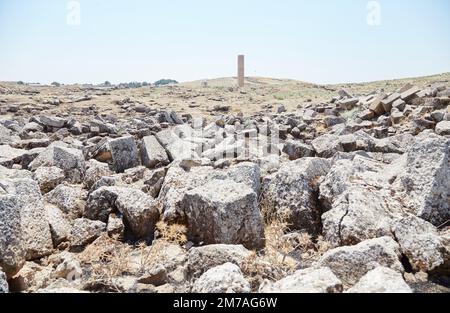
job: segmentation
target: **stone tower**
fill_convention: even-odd
[[[244,55],[238,55],[238,86],[240,87],[244,87],[245,68],[244,61]]]

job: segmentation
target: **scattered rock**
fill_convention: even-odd
[[[149,168],[155,168],[159,166],[164,166],[169,164],[169,159],[167,154],[164,148],[162,147],[154,136],[148,136],[143,138],[143,143],[141,153],[142,161],[145,166]]]
[[[50,203],[56,206],[63,212],[68,215],[71,219],[77,218],[82,216],[84,208],[86,196],[86,192],[77,186],[73,186],[63,184],[59,185],[49,193],[45,195],[45,199]]]
[[[205,272],[193,285],[192,292],[197,293],[250,293],[250,284],[244,277],[239,267],[231,263],[225,263],[225,264],[212,268]]]
[[[307,268],[309,269],[300,270],[291,275],[284,278],[274,283],[268,283],[260,288],[259,292],[264,293],[340,293],[344,290],[341,282],[333,273],[329,268]]]
[[[139,165],[138,156],[138,151],[137,146],[133,137],[129,136],[115,139],[109,141],[109,147],[111,152],[114,170],[119,173],[123,172],[127,169],[135,167]]]
[[[194,248],[189,250],[187,261],[187,276],[193,278],[198,278],[207,270],[222,264],[229,262],[238,265],[239,267],[251,256],[251,251],[247,250],[244,246],[240,245],[213,244]]]
[[[9,288],[6,276],[6,274],[0,270],[0,294],[4,293],[8,293],[9,292]]]
[[[74,219],[71,234],[71,247],[81,247],[93,242],[97,238],[99,237],[106,228],[106,224],[100,221],[94,221],[84,218]]]
[[[338,136],[329,134],[325,134],[317,138],[312,141],[312,145],[318,156],[324,158],[329,158],[333,157],[336,153],[343,150],[341,143]]]
[[[401,273],[404,271],[403,267],[399,259],[401,255],[398,244],[391,237],[380,237],[382,238],[373,239],[362,242],[354,246],[349,246],[336,248],[325,253],[318,262],[319,266],[329,267],[334,274],[340,279],[345,287],[349,287],[354,285],[368,272],[380,266],[387,267]]]
[[[283,150],[283,152],[287,154],[288,155],[290,160],[295,160],[306,157],[314,157],[315,153],[315,150],[311,147],[298,141],[290,140],[285,143]]]
[[[84,177],[85,167],[85,161],[82,152],[77,149],[69,148],[63,143],[53,143],[37,156],[29,165],[30,170],[35,171],[42,166],[50,167],[54,166],[59,168],[64,171],[67,180],[72,183],[81,183]]]
[[[262,217],[257,204],[257,195],[253,189],[242,183],[238,183],[230,179],[226,180],[213,180],[208,182],[204,185],[186,192],[183,197],[181,205],[186,216],[189,238],[196,242],[203,242],[209,244],[223,243],[226,244],[242,244],[250,249],[257,249],[262,247],[264,243],[264,233]]]
[[[377,267],[369,272],[360,279],[358,283],[353,286],[353,287],[346,291],[348,293],[412,293],[411,289],[408,285],[403,278],[401,273],[390,268],[384,267]]]
[[[435,130],[438,135],[447,136],[449,136],[450,134],[450,121],[440,121],[436,126]]]
[[[159,218],[159,212],[155,200],[140,190],[131,188],[117,187],[101,187],[89,195],[84,214],[84,217],[94,220],[98,220],[106,223],[111,212],[119,213],[124,219],[124,224],[137,239],[152,239],[155,225]]]
[[[63,170],[55,166],[48,167],[44,166],[40,166],[42,167],[38,167],[34,173],[34,179],[38,182],[40,189],[42,193],[48,193],[61,183],[62,183],[65,177],[65,174]]]
[[[408,258],[412,268],[416,271],[430,272],[439,267],[450,267],[450,249],[445,247],[444,239],[439,234],[436,228],[431,224],[419,218],[412,215],[398,220],[393,228],[393,232],[398,243],[399,243],[401,252]]]
[[[318,195],[318,187],[317,182],[320,177],[326,175],[330,166],[328,161],[324,159],[314,158],[306,158],[287,163],[276,172],[265,177],[262,184],[262,192],[263,198],[261,202],[262,210],[269,215],[273,214],[283,216],[287,215],[291,230],[303,230],[313,235],[317,235],[320,229],[320,217],[322,213],[317,199]]]
[[[443,137],[432,135],[420,139],[415,145],[410,147],[405,157],[405,166],[394,181],[393,186],[400,200],[411,213],[437,226],[450,220],[450,204],[448,200],[450,196],[450,139]]]

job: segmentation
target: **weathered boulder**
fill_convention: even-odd
[[[183,197],[186,192],[200,186],[213,179],[231,179],[236,182],[245,184],[253,189],[256,194],[260,194],[260,168],[255,164],[245,162],[231,167],[227,170],[216,170],[211,167],[205,166],[195,166],[187,170],[181,167],[172,165],[168,170],[158,198],[162,202],[163,220],[167,222],[173,222],[184,223],[186,219],[185,213],[180,204]]]
[[[187,259],[186,268],[188,277],[193,278],[198,278],[207,270],[216,266],[229,262],[238,265],[239,267],[251,256],[251,251],[247,250],[244,246],[240,245],[213,244],[200,247],[192,248],[189,250]]]
[[[438,135],[446,136],[450,135],[450,121],[440,121],[436,126],[435,130]]]
[[[339,137],[339,139],[343,149],[343,151],[348,152],[356,151],[357,149],[357,137],[352,134],[346,134],[348,135],[343,135]]]
[[[342,282],[345,287],[349,287],[357,283],[367,272],[380,266],[388,267],[394,270],[402,273],[404,269],[399,259],[401,255],[398,244],[391,237],[383,237],[375,239],[367,240],[356,245],[336,248],[325,253],[318,262],[318,266],[329,267],[332,271]]]
[[[52,272],[52,277],[57,279],[62,278],[67,280],[71,282],[75,281],[80,278],[81,278],[83,273],[81,265],[75,254],[65,251],[61,253],[50,257],[53,266],[57,268]]]
[[[189,159],[194,159],[199,157],[199,153],[202,147],[199,144],[185,140],[185,139],[193,137],[194,130],[188,125],[181,125],[172,129],[168,129],[161,131],[156,134],[156,137],[159,143],[165,148],[170,159],[170,161],[176,160]]]
[[[17,164],[21,163],[21,161],[24,155],[28,153],[28,151],[26,150],[14,148],[8,145],[0,145],[0,164],[5,166],[12,167],[13,164]]]
[[[88,189],[89,189],[99,180],[103,177],[112,175],[113,173],[109,168],[108,164],[100,162],[94,159],[90,159],[86,164],[87,169],[86,169],[84,182],[84,186]]]
[[[343,151],[343,148],[340,141],[338,135],[326,134],[319,137],[318,137],[312,141],[312,145],[318,156],[324,158],[330,158],[334,156],[337,152],[342,151]]]
[[[83,218],[79,218],[74,220],[72,225],[71,236],[70,235],[71,246],[76,248],[81,247],[93,242],[97,238],[99,237],[106,228],[106,224],[100,221],[94,221],[87,219]]]
[[[169,158],[165,150],[159,143],[155,136],[148,136],[143,138],[142,142],[141,155],[142,162],[146,167],[151,168],[162,166],[169,164]]]
[[[379,193],[373,191],[364,187],[350,187],[334,202],[331,210],[322,215],[323,233],[325,238],[331,243],[336,246],[341,245],[352,245],[368,239],[391,235],[391,225],[394,214],[399,207],[396,202],[390,203],[388,198]]]
[[[23,242],[23,234],[21,226],[20,205],[19,200],[16,196],[8,195],[0,195],[0,267],[6,274],[9,277],[13,276],[21,267],[25,261],[25,248]]]
[[[430,134],[431,135],[421,137],[408,151],[405,157],[405,163],[404,168],[398,175],[393,184],[393,189],[398,199],[403,202],[409,212],[431,223],[436,226],[439,226],[450,219],[450,139],[443,137]]]
[[[106,230],[109,236],[113,236],[118,235],[118,236],[123,238],[124,232],[125,227],[122,219],[118,217],[114,214],[110,214],[107,223],[107,228]]]
[[[45,166],[50,167],[54,166],[63,170],[68,181],[72,183],[81,183],[84,177],[85,169],[85,164],[84,157],[81,150],[70,148],[69,149],[65,143],[57,142],[52,144],[37,156],[29,165],[29,169],[33,171],[37,170],[38,167]]]
[[[45,256],[51,253],[53,248],[50,230],[39,187],[36,182],[30,179],[7,179],[0,182],[0,188],[5,194],[1,195],[0,206],[0,264],[7,275],[9,277],[19,270],[25,260],[31,260]]]
[[[402,211],[402,205],[392,197],[389,183],[402,168],[396,164],[388,166],[382,162],[375,160],[363,155],[354,155],[349,158],[337,159],[328,174],[323,180],[320,186],[320,199],[323,207],[326,211],[322,216],[323,233],[325,238],[335,246],[356,244],[362,241],[383,236],[390,236],[393,218],[400,215]]]
[[[87,202],[86,209],[84,213],[84,217],[94,220],[99,220],[106,223],[111,212],[119,213],[123,217],[126,228],[130,230],[133,235],[139,239],[152,238],[153,236],[155,225],[159,218],[159,213],[156,201],[151,197],[140,190],[136,189],[121,187],[101,187],[90,194]]]
[[[3,271],[0,270],[0,294],[4,293],[8,293],[9,292],[9,288],[6,275]]]
[[[69,217],[72,219],[78,218],[82,216],[84,208],[87,195],[86,191],[82,189],[78,186],[72,185],[60,184],[54,189],[50,192],[45,195],[46,201],[56,206]]]
[[[284,145],[283,152],[287,154],[288,155],[290,160],[295,160],[306,157],[314,157],[315,153],[315,150],[311,147],[299,141],[289,140],[287,141],[286,141]]]
[[[120,189],[115,204],[116,209],[123,215],[124,222],[135,237],[139,239],[144,238],[153,238],[154,229],[156,224],[159,219],[159,213],[155,200],[138,189]]]
[[[47,205],[46,208],[47,217],[50,227],[51,234],[53,242],[53,246],[56,248],[61,243],[70,239],[71,230],[71,226],[69,222],[61,210],[55,206],[51,205]]]
[[[401,252],[409,259],[409,262],[414,270],[417,271],[429,272],[437,268],[442,267],[450,266],[450,250],[446,249],[444,240],[433,225],[413,215],[408,216],[397,220],[393,228],[393,232],[398,243],[399,243]]]
[[[55,166],[48,167],[46,166],[42,166],[37,168],[32,177],[38,182],[40,189],[42,193],[46,193],[52,190],[61,183],[62,183],[65,177],[65,174],[63,170]]]
[[[101,133],[113,134],[117,134],[118,131],[116,126],[110,123],[107,123],[96,119],[92,119],[94,120],[89,121],[89,123],[91,130],[94,128],[98,129],[98,132]]]
[[[265,177],[262,184],[262,197],[261,206],[266,213],[270,214],[288,215],[290,225],[292,230],[302,230],[314,235],[318,234],[320,227],[320,218],[322,213],[317,199],[318,195],[318,187],[316,183],[320,177],[326,175],[330,166],[328,161],[324,159],[314,158],[305,158],[290,162],[285,164],[275,173]]]
[[[327,128],[329,128],[336,125],[345,123],[346,121],[344,118],[336,116],[328,115],[330,116],[325,116],[323,120]],[[344,103],[341,103],[344,109],[347,109],[346,105],[350,106],[354,105],[354,102],[348,102]],[[356,101],[358,101],[357,98]]]
[[[360,279],[358,283],[353,286],[353,287],[346,291],[348,293],[411,293],[413,292],[403,278],[402,274],[390,268],[384,267],[377,267],[369,272]]]
[[[261,175],[259,166],[253,163],[249,162],[243,162],[229,168],[223,173],[223,176],[234,181],[238,183],[242,183],[252,188],[255,193],[259,196],[261,185]],[[220,176],[222,172],[218,172],[217,176]]]
[[[341,282],[333,273],[329,268],[321,267],[323,268],[309,268],[298,271],[274,283],[268,283],[260,287],[259,292],[264,293],[341,293],[343,290],[343,286]]]
[[[54,116],[50,116],[42,115],[36,119],[38,123],[44,126],[44,127],[57,128],[61,128],[65,126],[66,122],[66,120],[65,119]]]
[[[123,137],[110,140],[108,143],[112,158],[114,170],[117,172],[123,172],[127,169],[135,167],[139,165],[138,155],[138,151],[136,143],[132,136]]]
[[[225,264],[212,268],[205,272],[193,285],[192,292],[197,293],[249,293],[251,289],[248,281],[244,277],[239,267],[231,263],[225,263]]]
[[[242,183],[238,183],[229,179],[222,180],[216,179],[208,182],[204,185],[188,191],[184,195],[180,205],[186,217],[186,222],[188,229],[188,235],[191,240],[208,244],[224,243],[225,244],[242,244],[249,249],[260,248],[264,245],[264,233],[262,217],[257,204],[257,195],[253,189]]]

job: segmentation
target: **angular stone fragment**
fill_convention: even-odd
[[[338,103],[342,109],[349,110],[353,109],[355,106],[359,101],[359,99],[357,98],[349,98],[347,99],[346,99],[338,101]]]
[[[155,200],[140,190],[131,188],[117,187],[101,187],[90,194],[88,199],[84,216],[89,219],[102,221],[106,223],[111,212],[120,213],[123,217],[126,228],[130,230],[131,234],[138,239],[151,239],[153,236],[155,225],[159,218],[159,214]]]
[[[66,120],[65,119],[53,116],[48,116],[42,115],[38,117],[38,122],[44,126],[49,127],[58,128],[62,128],[66,124]]]
[[[372,101],[373,102],[369,105],[369,109],[375,113],[377,115],[381,115],[385,113],[385,111],[382,101],[382,100],[387,96],[383,94],[381,95],[380,95]]]
[[[390,118],[391,122],[393,125],[398,124],[404,119],[404,115],[403,112],[402,112],[397,109],[393,108],[391,112]]]
[[[63,170],[55,166],[48,167],[44,166],[40,166],[42,167],[38,167],[33,176],[38,183],[40,187],[41,193],[46,193],[52,190],[61,183],[64,181],[65,175]]]
[[[191,278],[198,278],[207,270],[216,266],[229,262],[241,266],[245,263],[252,253],[241,245],[213,244],[200,247],[196,247],[189,250],[186,266],[187,266],[187,275]]]
[[[416,97],[418,92],[420,92],[420,89],[416,87],[413,87],[409,89],[400,94],[401,99],[407,102],[415,98]]]
[[[450,121],[440,121],[436,126],[435,130],[438,135],[445,136],[450,136]]]
[[[450,249],[446,249],[444,240],[439,234],[436,228],[431,224],[419,218],[412,215],[408,216],[397,220],[393,228],[393,232],[397,241],[400,245],[400,249],[405,256],[409,258],[409,262],[415,271],[429,272],[440,267],[450,267]]]
[[[398,99],[400,98],[400,94],[398,93],[393,93],[386,98],[381,101],[381,103],[383,107],[385,112],[390,112],[392,108],[393,103]]]
[[[6,275],[3,271],[0,270],[0,294],[4,293],[8,293],[9,292],[9,288],[7,280]]]
[[[181,205],[186,216],[186,221],[188,229],[188,235],[190,239],[196,242],[203,242],[209,244],[223,243],[224,244],[242,244],[250,249],[257,249],[262,247],[264,243],[264,233],[262,217],[257,204],[257,195],[251,188],[242,183],[237,183],[231,180],[212,180],[202,186],[186,192],[183,197]]]
[[[262,286],[259,291],[262,293],[339,293],[343,291],[343,287],[341,282],[333,273],[329,268],[308,268],[303,270],[300,270],[274,283],[270,283]]]
[[[106,224],[100,221],[94,221],[84,218],[80,218],[73,221],[73,225],[71,233],[71,245],[74,247],[81,247],[93,242],[97,238],[99,237],[106,228]]]
[[[85,170],[85,161],[81,150],[69,148],[63,143],[59,142],[52,144],[41,153],[30,163],[29,168],[30,170],[35,171],[38,167],[43,166],[49,167],[54,166],[63,170],[68,181],[72,183],[79,183],[83,181]]]
[[[402,112],[403,112],[406,106],[405,100],[404,102],[402,99],[397,99],[397,100],[393,102],[392,107]]]
[[[20,215],[20,207],[19,200],[16,196],[4,195],[0,195],[0,267],[5,272],[8,277],[11,277],[18,272],[25,262],[25,247],[23,243],[23,233],[21,228]]]
[[[305,144],[299,141],[289,140],[287,142],[286,140],[283,150],[283,152],[287,154],[288,155],[290,160],[295,160],[306,157],[312,157],[315,155],[315,151],[312,147]]]
[[[401,200],[407,210],[411,213],[437,226],[450,220],[450,203],[448,199],[450,198],[450,139],[444,137],[433,135],[429,135],[420,138],[415,144],[410,147],[405,157],[405,163],[404,170],[400,172],[393,184],[393,189],[395,190],[397,198]]]
[[[326,134],[319,137],[318,137],[312,141],[312,145],[318,156],[324,158],[330,158],[334,156],[334,154],[338,152],[343,150],[342,146],[337,135]]]
[[[401,273],[404,271],[403,267],[399,259],[401,255],[398,244],[391,237],[380,237],[382,238],[373,239],[362,242],[354,246],[349,246],[336,248],[325,253],[319,260],[318,265],[325,267],[329,267],[332,271],[342,282],[345,288],[355,284],[368,272],[380,266],[390,268]]]
[[[141,151],[141,155],[142,161],[145,166],[149,168],[154,168],[160,166],[164,166],[170,163],[169,158],[164,148],[160,145],[155,136],[148,136],[143,138],[142,148]]]
[[[65,241],[69,240],[71,232],[71,226],[69,222],[64,215],[60,209],[55,206],[50,205],[46,206],[46,211],[51,233],[53,244],[55,248],[61,243]]]
[[[281,167],[279,171],[264,178],[262,186],[262,198],[261,205],[267,214],[272,214],[282,216],[287,215],[291,230],[302,230],[316,236],[320,228],[320,217],[322,213],[319,204],[317,200],[318,188],[314,183],[322,176],[326,175],[330,166],[328,161],[324,159],[314,158],[306,158],[288,163]]]
[[[192,292],[197,293],[248,293],[251,291],[249,282],[244,277],[240,269],[235,264],[229,263],[224,264],[213,268],[205,272],[193,285]]]
[[[113,173],[109,168],[108,164],[100,162],[94,159],[92,159],[87,162],[86,167],[87,167],[85,175],[84,186],[88,189],[89,189],[99,180],[103,177],[112,175]]]
[[[54,189],[50,192],[45,195],[46,200],[50,203],[57,206],[59,209],[72,219],[80,217],[83,213],[86,197],[86,192],[77,186],[73,186],[61,184]]]
[[[181,201],[186,191],[191,190],[202,185],[211,180],[216,179],[224,179],[229,178],[236,182],[245,184],[254,190],[255,193],[259,195],[260,191],[260,170],[257,164],[245,162],[231,167],[227,170],[215,170],[211,167],[204,166],[198,167],[193,167],[187,171],[181,167],[175,166],[171,166],[168,170],[162,187],[159,196],[163,206],[163,220],[172,223],[183,223],[186,219],[184,210],[180,206]]]
[[[360,279],[358,283],[345,292],[350,293],[414,293],[403,278],[401,273],[390,268],[384,267],[378,267],[370,271]]]
[[[128,136],[115,139],[109,141],[109,147],[111,152],[114,170],[119,173],[123,172],[127,169],[135,167],[139,165],[138,156],[138,151],[137,146],[133,137],[132,136]]]
[[[4,194],[0,196],[0,265],[9,277],[17,272],[23,264],[25,260],[33,260],[47,255],[52,252],[53,247],[50,230],[39,187],[34,180],[26,179],[10,179],[2,180],[0,190],[3,190]]]
[[[323,120],[327,128],[328,128],[332,127],[336,125],[345,123],[346,121],[344,118],[336,116],[325,116]]]

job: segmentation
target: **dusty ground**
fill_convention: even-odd
[[[242,113],[246,116],[261,112],[275,112],[280,105],[284,105],[288,112],[293,111],[307,103],[318,103],[329,100],[336,95],[339,89],[345,88],[355,95],[364,94],[383,89],[387,92],[391,92],[408,83],[412,83],[420,88],[428,86],[431,82],[443,82],[448,83],[450,79],[450,72],[438,75],[415,78],[354,84],[318,85],[299,81],[256,77],[247,77],[245,88],[236,88],[237,82],[236,78],[221,78],[203,81],[195,81],[174,86],[154,87],[145,87],[134,89],[120,89],[82,85],[70,85],[58,87],[39,85],[20,85],[16,83],[0,82],[0,111],[2,115],[35,114],[41,112],[63,116],[72,115],[86,116],[86,112],[94,112],[100,114],[110,114],[120,117],[138,117],[143,112],[165,110],[172,110],[182,114],[190,114],[194,116],[208,116],[217,115],[221,112],[213,109],[218,106],[229,106],[230,113]],[[123,100],[129,98],[129,105],[118,105],[115,101]],[[74,102],[77,98],[87,96],[89,100]],[[54,99],[59,99],[62,103],[58,105],[50,104]],[[19,108],[19,112],[13,112]]]

